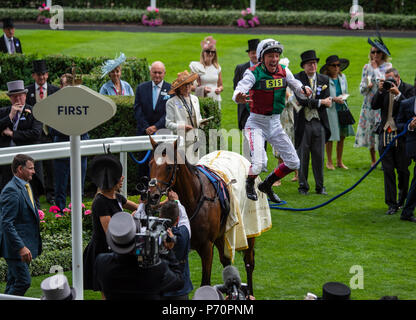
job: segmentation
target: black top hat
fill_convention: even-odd
[[[321,75],[327,68],[329,66],[335,62],[339,61],[340,65],[340,71],[342,71],[346,69],[349,65],[349,60],[347,59],[340,58],[336,55],[330,55],[326,60],[326,61],[325,65],[321,67],[320,71]]]
[[[252,39],[248,40],[248,50],[247,48],[246,52],[252,51],[256,51],[258,45],[260,41],[259,39]]]
[[[33,72],[36,73],[44,73],[48,72],[48,69],[46,65],[46,61],[44,60],[35,60],[31,63],[33,63]]]
[[[349,287],[342,283],[338,282],[328,282],[323,285],[323,290],[322,299],[325,300],[349,300],[350,298],[351,291]]]
[[[3,29],[7,29],[14,28],[14,24],[12,19],[10,18],[7,18],[3,19]]]
[[[307,62],[312,60],[316,60],[317,62],[318,63],[320,59],[316,57],[316,53],[315,50],[310,50],[306,51],[301,54],[301,58],[302,60],[300,64],[301,68],[303,68],[303,64]]]
[[[119,181],[122,175],[122,166],[118,158],[110,154],[96,156],[92,161],[89,174],[93,183],[99,188],[103,190],[108,190],[113,188]]]
[[[390,56],[392,56],[391,55],[388,49],[384,43],[381,37],[381,35],[379,31],[377,31],[376,34],[378,38],[373,40],[372,41],[369,37],[368,39],[368,43],[372,46],[377,48],[387,55]]]

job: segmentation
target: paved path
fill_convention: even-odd
[[[86,31],[90,30],[105,31],[140,32],[149,32],[172,33],[182,32],[189,33],[211,33],[234,34],[271,34],[275,35],[284,34],[311,35],[345,36],[372,37],[376,34],[374,30],[351,30],[330,28],[326,28],[285,27],[270,27],[242,28],[227,26],[189,26],[167,25],[156,27],[147,27],[142,25],[128,24],[78,24],[66,23],[63,30],[79,30]],[[416,38],[416,30],[403,31],[399,30],[382,30],[383,37],[404,38]],[[33,23],[15,23],[17,29],[39,29],[46,30],[50,29],[48,25],[44,25]]]

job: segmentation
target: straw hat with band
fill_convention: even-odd
[[[177,79],[173,81],[172,86],[171,84],[171,89],[169,92],[169,94],[174,94],[176,89],[188,83],[192,83],[194,81],[198,78],[198,74],[194,73],[191,73],[191,74],[186,70],[183,72],[178,73]]]
[[[320,71],[321,75],[329,66],[335,62],[339,61],[340,66],[340,70],[341,72],[346,69],[349,65],[349,61],[348,59],[340,58],[336,55],[330,55],[326,60],[326,64],[321,67]]]

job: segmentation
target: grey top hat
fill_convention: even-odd
[[[27,93],[29,89],[25,89],[23,80],[14,80],[16,81],[7,82],[8,91],[6,94],[9,96],[16,94],[23,93]]]
[[[41,300],[75,300],[76,296],[76,292],[74,288],[69,288],[68,280],[66,276],[62,274],[58,274],[47,278],[41,282],[41,288],[43,292],[43,297],[42,295]]]
[[[192,300],[224,300],[224,298],[222,294],[215,288],[211,286],[207,285],[201,287],[196,290]]]
[[[106,235],[107,242],[111,249],[115,252],[121,254],[126,254],[132,251],[135,245],[136,225],[130,213],[124,212],[118,212],[112,216],[108,228]]]

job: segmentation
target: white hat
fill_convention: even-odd
[[[16,81],[7,82],[8,91],[6,94],[9,96],[21,93],[27,93],[29,89],[25,89],[23,80],[14,80]]]
[[[222,294],[215,288],[211,286],[207,285],[201,287],[196,290],[192,300],[224,300],[224,298]]]
[[[282,54],[284,46],[279,42],[273,39],[265,39],[260,42],[257,47],[256,54],[258,61],[262,60],[264,53],[268,51],[273,49]]]
[[[41,282],[41,288],[44,294],[41,298],[41,300],[75,300],[76,292],[74,288],[69,288],[68,280],[66,276],[62,274],[57,274],[47,278]]]

